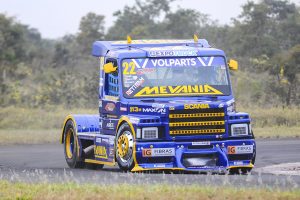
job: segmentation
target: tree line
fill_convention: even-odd
[[[38,30],[18,22],[15,18],[0,13],[0,88],[1,92],[0,103],[2,107],[13,105],[31,107],[42,107],[48,105],[63,105],[67,107],[97,107],[98,89],[98,61],[90,55],[92,43],[96,40],[124,40],[128,34],[134,39],[185,39],[192,38],[195,33],[201,38],[207,39],[213,47],[223,49],[229,57],[239,60],[241,68],[240,73],[232,74],[234,91],[239,99],[247,105],[256,104],[260,105],[283,106],[300,105],[299,85],[300,75],[300,10],[299,6],[286,0],[262,0],[257,3],[250,1],[242,6],[242,11],[239,16],[233,19],[232,25],[222,25],[209,16],[193,9],[178,8],[172,11],[171,6],[175,0],[137,0],[133,6],[126,6],[121,10],[114,12],[115,21],[113,25],[105,30],[105,16],[98,13],[89,13],[80,20],[78,33],[66,35],[60,39],[52,40],[42,38]]]

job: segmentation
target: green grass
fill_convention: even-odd
[[[58,199],[132,199],[154,199],[158,200],[163,199],[189,199],[218,200],[229,199],[233,200],[244,199],[256,199],[260,200],[269,199],[275,200],[284,199],[288,199],[295,200],[300,198],[300,189],[288,190],[257,188],[243,188],[223,187],[201,186],[197,185],[181,186],[163,185],[159,184],[151,185],[147,184],[143,185],[130,185],[126,184],[120,185],[93,185],[89,184],[79,185],[74,183],[54,184],[50,184],[38,183],[34,184],[22,183],[13,183],[6,181],[0,181],[0,199],[43,199],[47,200]]]
[[[70,110],[60,107],[34,108],[36,109],[24,108],[7,107],[5,108],[1,108],[0,113],[0,144],[26,144],[49,143],[59,142],[60,134],[64,119],[67,115],[72,113],[79,114],[94,114],[98,112],[96,108],[95,110],[89,109],[70,109]],[[271,138],[300,137],[300,108],[285,108],[287,109],[277,108],[242,107],[237,110],[250,113],[253,122],[252,127],[257,138]]]
[[[57,129],[61,129],[63,122],[65,118],[68,114],[95,114],[99,111],[97,109],[93,110],[89,109],[67,109],[60,107],[47,107],[42,109],[40,108],[36,108],[32,109],[28,108],[23,108],[7,107],[5,108],[1,108],[0,113],[0,129],[10,129],[14,130],[19,129],[23,130],[25,129],[30,130]]]

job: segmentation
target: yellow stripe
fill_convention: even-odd
[[[254,166],[251,162],[249,165],[239,166],[229,166],[228,169],[237,168],[253,168]]]
[[[184,126],[203,126],[218,125],[224,125],[225,122],[223,121],[206,121],[204,122],[185,122],[169,123],[169,124],[170,127],[181,126],[179,127]]]
[[[115,162],[111,162],[101,161],[90,159],[85,159],[84,162],[88,163],[99,164],[103,164],[111,166],[115,166]]]
[[[180,134],[178,135],[183,134],[197,134],[202,133],[200,134],[214,133],[218,134],[219,133],[224,133],[225,131],[225,129],[206,129],[202,130],[176,130],[170,131],[170,134],[178,134],[176,135]]]
[[[143,171],[158,170],[184,170],[184,168],[143,168],[139,166],[139,168],[136,168],[136,167],[131,170],[133,172]]]
[[[195,113],[193,114],[170,114],[169,117],[172,118],[191,118],[206,117],[220,117],[224,116],[224,113]]]

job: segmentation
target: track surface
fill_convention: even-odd
[[[63,146],[58,144],[26,145],[0,146],[0,179],[6,179],[14,181],[41,182],[53,182],[72,181],[80,183],[84,182],[93,183],[102,183],[106,184],[115,183],[161,183],[184,184],[189,184],[196,183],[208,185],[221,185],[252,186],[266,186],[285,187],[289,188],[299,187],[300,183],[300,176],[277,176],[269,174],[262,174],[259,169],[266,166],[283,163],[300,162],[300,139],[275,139],[273,140],[257,140],[257,156],[255,168],[251,175],[237,175],[233,176],[221,175],[186,174],[144,173],[123,173],[116,167],[106,167],[102,170],[74,169],[69,169],[64,159]]]

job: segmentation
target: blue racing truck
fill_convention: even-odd
[[[229,69],[237,71],[238,63],[234,60],[227,60],[225,54],[222,50],[212,48],[207,41],[196,36],[190,40],[133,40],[128,36],[127,41],[97,41],[93,43],[92,53],[99,61],[99,114],[91,115],[70,115],[66,117],[62,130],[61,141],[64,146],[65,159],[69,167],[74,168],[86,167],[95,168],[101,168],[105,165],[115,166],[116,162],[123,171],[166,170],[177,170],[218,173],[225,173],[225,171],[246,173],[253,168],[256,154],[256,147],[249,114],[235,111],[235,103],[230,80]]]

